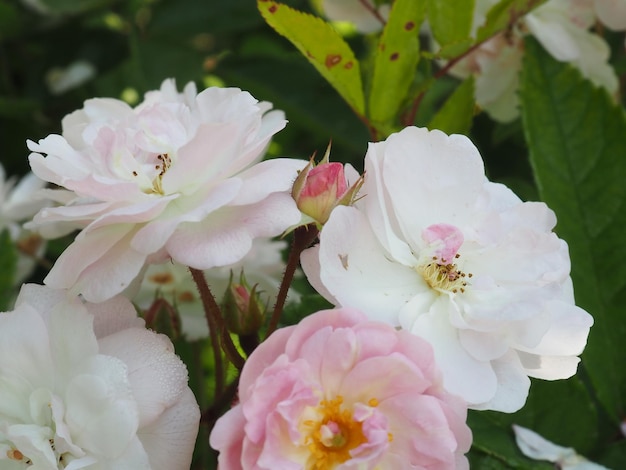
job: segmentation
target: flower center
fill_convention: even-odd
[[[471,273],[466,273],[460,270],[455,262],[461,256],[458,252],[464,240],[463,234],[457,227],[446,224],[436,224],[428,227],[422,232],[422,239],[428,244],[424,251],[431,257],[426,261],[417,265],[415,269],[432,289],[441,293],[464,293],[468,283],[467,279],[472,277]]]
[[[343,407],[343,397],[338,396],[333,400],[321,400],[315,411],[319,419],[306,420],[303,424],[308,434],[304,441],[310,452],[310,456],[306,466],[307,470],[324,470],[331,469],[351,459],[350,451],[368,441],[362,431],[362,423],[354,420],[352,411]],[[374,398],[370,403],[376,402]]]
[[[172,164],[172,158],[166,153],[157,155],[155,160],[151,162],[145,162],[140,164],[140,168],[132,171],[132,175],[138,182],[143,191],[148,194],[158,194],[163,195],[164,193],[162,186],[162,179]],[[155,157],[150,157],[150,160]]]
[[[467,279],[472,277],[472,273],[467,274],[458,269],[456,264],[447,262],[447,260],[441,260],[436,257],[432,257],[432,262],[425,265],[421,265],[416,268],[417,272],[422,275],[427,284],[433,289],[442,293],[450,292],[455,293],[464,293],[467,285]],[[457,254],[455,257],[456,260],[461,255]]]

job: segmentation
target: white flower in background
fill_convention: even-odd
[[[78,87],[95,77],[96,70],[93,64],[83,60],[79,60],[72,63],[65,68],[57,67],[51,69],[46,73],[45,78],[46,84],[50,92],[55,95],[59,95]]]
[[[23,285],[14,311],[0,313],[0,467],[4,469],[102,469],[119,470],[152,469],[172,470],[189,468],[197,434],[200,414],[194,395],[188,386],[186,367],[175,354],[169,338],[145,329],[129,300],[120,296],[100,304],[84,304],[76,297],[66,297],[66,292],[35,285]]]
[[[575,449],[559,446],[552,443],[533,431],[517,425],[513,425],[517,445],[523,454],[535,460],[545,460],[556,464],[556,468],[563,470],[609,470],[607,467],[591,462],[582,456],[577,454]]]
[[[46,183],[30,173],[23,177],[17,184],[14,178],[7,179],[3,166],[0,163],[0,232],[7,229],[13,241],[17,244],[18,252],[18,262],[16,275],[13,282],[18,285],[31,274],[36,264],[35,259],[42,256],[45,249],[45,242],[37,235],[22,228],[22,222],[29,219],[48,203],[36,197],[36,193],[44,187]]]
[[[326,17],[332,21],[345,21],[354,23],[358,31],[365,33],[372,33],[382,30],[384,23],[387,19],[390,11],[390,5],[386,3],[379,5],[373,0],[322,0],[321,5],[323,11]]]
[[[385,321],[423,337],[431,343],[447,389],[465,399],[472,408],[512,412],[521,408],[525,402],[530,384],[528,376],[550,380],[566,378],[574,375],[592,323],[591,315],[574,305],[567,245],[551,231],[557,219],[544,203],[524,203],[503,185],[489,182],[485,177],[482,159],[473,144],[464,136],[409,127],[382,142],[370,144],[365,160],[365,182],[361,192],[364,196],[354,207],[336,207],[321,233],[319,245],[304,252],[302,258],[305,274],[322,295],[337,306],[358,308],[373,319]]]
[[[522,18],[510,31],[501,33],[486,42],[462,60],[451,69],[451,73],[461,79],[473,74],[476,78],[475,91],[477,104],[483,108],[493,119],[504,122],[512,121],[519,115],[517,90],[519,86],[519,73],[522,67],[523,47],[523,39],[526,34],[532,34],[556,60],[570,63],[578,69],[582,75],[598,86],[603,87],[613,95],[617,92],[619,83],[615,72],[608,62],[610,51],[608,44],[599,36],[588,31],[595,21],[593,0],[550,0]],[[488,11],[498,0],[477,0],[472,34],[484,23]]]
[[[270,103],[259,102],[248,93],[234,88],[209,88],[197,94],[192,82],[179,95],[173,80],[165,80],[160,90],[147,93],[143,102],[134,108],[117,99],[93,99],[85,101],[85,107],[63,118],[63,135],[50,135],[37,143],[29,141],[31,168],[40,178],[66,188],[48,192],[48,197],[64,205],[39,211],[30,225],[47,237],[61,236],[76,228],[82,229],[74,241],[61,255],[44,281],[53,288],[69,288],[91,301],[103,301],[126,289],[146,264],[168,260],[199,269],[230,265],[242,259],[250,249],[254,238],[275,236],[300,220],[300,214],[289,192],[298,170],[307,162],[290,159],[276,159],[258,163],[272,135],[286,124],[282,111],[270,111]]]
[[[144,277],[139,291],[133,300],[142,309],[148,309],[158,295],[176,307],[181,319],[181,332],[190,341],[206,338],[209,332],[200,296],[187,267],[174,263],[164,263],[149,266]],[[215,268],[204,271],[209,287],[219,303],[228,286],[231,274],[237,279],[242,269],[248,282],[252,286],[258,284],[257,292],[262,292],[262,300],[268,300],[270,307],[274,303],[284,269],[281,251],[287,246],[286,242],[260,238],[254,240],[252,250],[240,261],[228,266]],[[296,291],[290,288],[288,301],[298,301],[299,297]]]
[[[602,24],[615,31],[621,31],[626,30],[626,0],[594,0],[593,3],[596,15]]]

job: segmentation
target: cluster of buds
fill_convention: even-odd
[[[239,282],[233,282],[233,278],[232,271],[229,284],[224,294],[221,309],[228,331],[241,336],[253,335],[260,329],[264,322],[267,309],[267,305],[263,303],[257,290],[258,283],[251,287],[247,282],[242,270],[240,275]]]
[[[333,209],[340,205],[350,206],[356,201],[358,192],[364,181],[363,176],[357,177],[355,182],[350,187],[344,172],[344,165],[337,162],[329,162],[330,148],[330,143],[321,162],[316,165],[313,156],[305,168],[299,174],[293,185],[292,195],[304,217],[299,225],[307,225],[313,222],[320,228],[327,222]],[[356,174],[355,169],[348,165],[349,170]]]

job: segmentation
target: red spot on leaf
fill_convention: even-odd
[[[277,11],[278,7],[276,4],[272,4],[274,5],[270,6],[269,11],[271,13],[275,13]]]
[[[397,52],[395,52],[390,55],[390,60],[393,61],[397,60],[399,56],[399,53]]]
[[[353,67],[353,63],[352,61],[348,61],[344,66],[345,69],[351,69]]]
[[[326,57],[325,63],[326,67],[330,69],[340,63],[342,59],[341,55],[337,54],[328,54]]]
[[[386,47],[387,46],[383,43],[382,42],[379,46],[379,50],[382,51],[384,51]]]
[[[404,27],[406,31],[410,31],[411,30],[415,27],[415,23],[412,21],[410,21],[406,23]]]

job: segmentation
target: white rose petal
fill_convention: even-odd
[[[532,377],[554,380],[574,375],[593,320],[588,313],[574,305],[567,245],[552,232],[557,218],[543,203],[523,202],[504,186],[487,181],[479,153],[467,137],[409,127],[382,142],[370,144],[365,160],[366,178],[357,207],[338,207],[332,214],[321,233],[319,246],[305,251],[301,259],[306,275],[321,294],[338,306],[359,308],[373,318],[398,326],[426,339],[432,344],[437,362],[442,370],[446,388],[465,399],[474,408],[513,412],[524,406]]]

